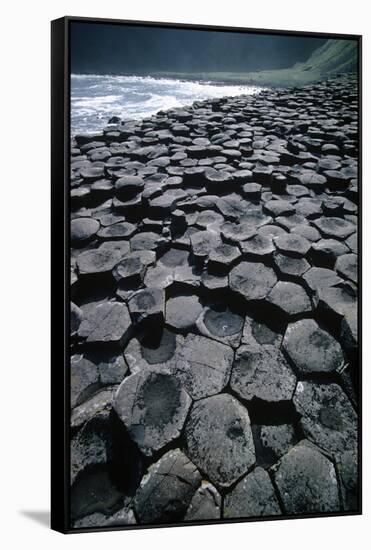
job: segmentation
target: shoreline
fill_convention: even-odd
[[[356,79],[353,73],[347,73],[336,77],[329,77],[317,80],[317,81],[300,85],[294,84],[291,86],[276,86],[272,85],[265,87],[257,82],[252,82],[240,81],[233,83],[226,81],[219,81],[206,80],[202,83],[220,86],[226,85],[247,86],[256,86],[262,89],[250,94],[242,94],[234,96],[230,96],[226,95],[221,98],[213,98],[216,99],[225,99],[231,97],[243,97],[246,95],[256,96],[268,91],[285,91],[289,93],[297,89],[304,88],[304,89],[308,86],[319,85],[324,82],[330,82],[342,79]],[[212,101],[212,99],[205,99],[186,104],[176,108],[172,107],[164,110],[160,109],[151,115],[145,117],[129,119],[132,122],[139,122],[145,119],[155,116],[160,112],[164,111],[165,112],[173,110],[185,109],[192,108],[193,103],[201,101]],[[178,80],[182,82],[202,82],[201,79],[180,79],[177,78],[173,80]],[[141,76],[139,75],[100,75],[86,74],[86,76]],[[100,131],[94,130],[87,132],[81,132],[89,135],[98,135]],[[102,130],[109,125],[107,119],[107,123],[102,125]],[[149,76],[152,78],[152,75],[147,75],[142,77],[144,79]],[[74,139],[75,135],[71,133],[71,139]]]

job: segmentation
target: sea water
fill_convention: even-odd
[[[148,76],[86,75],[78,74],[71,74],[71,131],[72,135],[79,133],[90,133],[100,131],[108,122],[112,116],[117,116],[123,119],[141,119],[152,115],[161,110],[165,110],[187,106],[196,101],[227,96],[236,96],[244,94],[254,94],[263,89],[255,86],[226,84],[207,81],[201,81],[167,78],[156,78]]]

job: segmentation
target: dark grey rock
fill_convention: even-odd
[[[115,224],[104,227],[99,230],[98,235],[101,239],[117,239],[130,238],[134,234],[136,230],[136,226],[130,223],[126,222],[120,222]]]
[[[139,284],[142,282],[148,266],[154,263],[156,258],[154,251],[139,251],[128,254],[119,262],[117,264],[112,272],[113,276],[118,283],[128,283]]]
[[[341,336],[345,346],[347,348],[350,350],[356,350],[358,345],[358,317],[356,308],[352,308],[349,312],[346,312],[342,321],[341,326]]]
[[[304,224],[302,225],[295,226],[291,228],[291,233],[296,234],[298,234],[305,238],[309,241],[312,242],[316,242],[321,239],[321,235],[317,229],[312,226]]]
[[[269,292],[277,282],[277,278],[273,270],[262,263],[242,262],[232,269],[229,275],[229,282],[231,290],[242,296],[246,300],[257,300],[265,298]]]
[[[193,256],[196,262],[204,262],[208,257],[210,252],[222,244],[220,236],[218,233],[209,231],[199,231],[199,232],[192,234],[190,238]]]
[[[339,477],[342,496],[345,511],[353,511],[358,510],[358,455],[357,451],[345,451],[336,456],[336,466]]]
[[[312,222],[325,237],[330,238],[335,238],[343,241],[356,231],[356,226],[352,223],[344,219],[335,217],[322,217],[317,219]]]
[[[98,221],[93,218],[87,218],[82,217],[71,220],[70,236],[72,245],[79,245],[88,241],[98,232],[100,225]]]
[[[281,424],[279,425],[262,425],[260,431],[260,440],[263,448],[273,454],[276,460],[280,458],[294,446],[296,442],[296,439],[294,427],[290,424]]]
[[[273,239],[278,250],[284,254],[289,255],[295,257],[302,257],[306,255],[311,247],[311,243],[306,239],[300,235],[291,233],[290,234],[282,235]]]
[[[97,251],[109,251],[113,253],[120,260],[130,252],[130,245],[128,241],[124,240],[114,240],[112,241],[105,241],[98,247]]]
[[[297,279],[310,269],[310,265],[308,261],[304,258],[296,258],[282,254],[277,253],[274,257],[275,263],[281,275],[285,276],[285,277],[289,276],[297,278]]]
[[[303,275],[303,279],[311,290],[314,292],[325,288],[334,286],[338,284],[342,281],[336,274],[333,270],[317,267],[312,267]]]
[[[219,487],[229,487],[251,468],[255,462],[255,451],[248,412],[235,398],[226,394],[220,394],[201,400],[195,404],[186,423],[185,433],[188,457],[205,473],[212,483]]]
[[[174,269],[160,265],[156,265],[155,267],[149,267],[146,272],[144,278],[144,284],[148,287],[152,287],[157,288],[164,289],[168,287],[173,283],[174,279]]]
[[[300,442],[288,452],[281,460],[275,472],[275,482],[282,500],[285,512],[289,514],[323,513],[340,511],[339,491],[336,476],[334,465],[316,449]]]
[[[71,336],[72,336],[76,335],[80,325],[83,319],[83,313],[81,309],[75,304],[71,301],[70,308],[70,322]]]
[[[164,254],[159,258],[158,262],[169,268],[175,268],[180,266],[184,266],[188,265],[189,252],[181,249],[171,248]]]
[[[238,259],[241,255],[241,253],[237,247],[227,244],[221,244],[211,251],[209,255],[208,269],[212,271],[221,271],[223,272],[231,267]]]
[[[202,306],[197,296],[193,295],[185,295],[183,296],[177,296],[169,299],[166,303],[166,324],[179,330],[186,330],[191,328],[195,323],[202,311]]]
[[[76,433],[72,438],[70,447],[71,457],[70,476],[71,484],[73,484],[77,476],[87,468],[91,468],[98,465],[104,466],[110,459],[110,455],[113,443],[107,419],[96,416],[85,423],[84,428]]]
[[[244,318],[238,313],[232,311],[226,306],[216,304],[214,307],[209,307],[205,308],[197,320],[197,327],[201,334],[231,346],[236,348],[239,344],[244,323]]]
[[[91,397],[87,399],[73,409],[71,415],[71,428],[80,428],[87,422],[96,416],[104,417],[108,417],[112,408],[114,396],[117,386],[113,386],[100,390]]]
[[[117,527],[129,525],[136,525],[136,521],[133,510],[129,507],[123,507],[123,508],[109,516],[102,513],[94,513],[84,517],[74,522],[73,528],[77,529],[85,528],[108,527]]]
[[[134,323],[137,324],[141,322],[155,319],[159,322],[163,321],[165,313],[165,293],[162,289],[156,288],[148,288],[139,290],[132,295],[128,301],[129,311]]]
[[[130,240],[130,244],[132,252],[137,251],[147,251],[156,250],[160,246],[162,239],[157,233],[151,232],[142,232],[136,234]]]
[[[71,489],[71,517],[72,521],[79,520],[89,515],[98,513],[105,516],[109,516],[120,509],[124,506],[125,496],[117,487],[112,480],[107,467],[101,466],[90,469],[86,469],[77,479]]]
[[[266,300],[278,308],[280,312],[287,316],[294,316],[299,314],[303,314],[312,310],[312,305],[308,294],[302,286],[291,282],[279,281],[273,288],[268,295]]]
[[[152,456],[154,452],[160,449],[170,442],[178,437],[182,428],[192,401],[187,393],[176,378],[165,371],[146,369],[138,372],[126,378],[119,387],[115,396],[114,408],[118,416],[126,427],[131,437],[145,455]]]
[[[127,175],[121,177],[115,181],[115,191],[118,197],[125,199],[134,195],[138,193],[143,189],[144,185],[144,181],[141,177],[132,175]]]
[[[340,320],[345,316],[351,315],[354,310],[355,312],[355,317],[357,308],[356,297],[354,293],[343,287],[329,287],[327,288],[319,289],[318,294],[318,303],[319,307],[327,312],[330,312]]]
[[[299,381],[293,399],[295,408],[301,416],[300,423],[305,436],[312,442],[332,455],[347,450],[355,450],[357,446],[357,416],[348,398],[339,385],[333,383],[329,384],[321,384],[309,381]]]
[[[335,269],[340,275],[346,279],[350,279],[349,280],[357,285],[358,279],[358,256],[355,254],[345,254],[337,258],[335,265]]]
[[[197,469],[179,449],[168,451],[158,462],[150,466],[148,472],[143,478],[135,496],[134,503],[136,514],[140,523],[147,524],[147,523],[154,524],[178,522],[182,520],[195,492],[201,481],[201,477]]]
[[[81,355],[72,355],[70,363],[71,387],[70,391],[71,405],[72,408],[80,404],[91,396],[99,387],[100,378],[99,377],[99,371],[96,365]]]
[[[255,398],[269,402],[287,401],[291,399],[296,385],[296,378],[285,358],[277,347],[268,345],[261,346],[257,345],[248,345],[240,347],[237,351],[234,361],[230,383],[233,390],[245,400],[250,401]]]
[[[118,302],[105,302],[98,305],[94,308],[85,316],[79,328],[78,333],[79,337],[86,338],[87,343],[105,343],[118,344],[122,345],[128,341],[131,331],[131,319],[127,308],[125,304]]]
[[[256,233],[256,229],[251,224],[247,223],[241,223],[237,224],[230,222],[226,222],[221,228],[221,235],[225,241],[233,244],[237,244],[251,237]]]
[[[316,266],[328,268],[332,269],[334,266],[337,258],[342,255],[347,253],[348,250],[345,244],[335,239],[322,239],[317,242],[312,244],[310,254],[312,259]]]
[[[175,334],[167,329],[160,326],[149,332],[145,332],[142,336],[132,338],[125,349],[124,354],[125,359],[129,367],[131,373],[135,373],[143,369],[149,369],[153,367],[163,370],[173,371],[175,368],[176,360],[178,351],[184,342],[184,337],[179,334]]]
[[[241,344],[252,345],[273,345],[279,347],[282,342],[282,334],[280,334],[262,322],[259,322],[247,316],[246,317],[242,335]]]
[[[241,242],[240,245],[242,251],[244,255],[251,257],[261,258],[271,256],[275,250],[275,246],[273,243],[273,239],[269,236],[265,236],[258,233],[258,234],[248,239]]]
[[[117,250],[96,249],[98,250],[88,250],[79,254],[76,260],[77,268],[80,275],[90,275],[106,273],[112,270],[116,264],[121,260],[121,253]]]
[[[197,490],[194,495],[189,506],[186,514],[184,518],[185,521],[205,521],[209,520],[220,519],[221,515],[221,509],[222,505],[221,500],[221,495],[213,485],[206,481],[202,481],[201,485]]]
[[[240,481],[236,485],[231,492],[226,495],[223,510],[223,518],[241,518],[267,516],[281,514],[280,507],[271,481],[267,472],[262,467],[257,467]]]
[[[343,353],[340,344],[328,333],[320,328],[314,319],[304,319],[293,323],[289,324],[285,333],[282,346],[299,372],[306,373],[331,372],[338,370],[342,367],[344,359]]]
[[[233,350],[229,346],[202,336],[198,336],[193,334],[188,334],[181,349],[178,354],[176,362],[176,375],[182,382],[193,399],[200,399],[221,392],[228,382],[232,365],[233,357]]]
[[[295,214],[295,208],[290,202],[282,200],[271,200],[264,203],[264,208],[267,212],[275,217],[284,215]]]

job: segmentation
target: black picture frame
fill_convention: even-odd
[[[255,29],[239,27],[216,26],[158,22],[136,21],[67,16],[51,21],[51,528],[62,533],[71,533],[182,526],[237,523],[255,521],[265,521],[351,515],[362,515],[362,317],[362,114],[362,36],[351,34],[325,33],[285,30]],[[69,194],[70,150],[70,28],[72,22],[133,26],[212,31],[244,32],[252,34],[262,34],[355,40],[358,46],[358,128],[359,150],[358,163],[359,183],[358,246],[359,253],[358,276],[359,285],[358,298],[358,323],[359,341],[358,348],[359,370],[359,387],[358,460],[358,475],[359,489],[357,510],[320,514],[289,515],[253,518],[226,519],[180,523],[85,528],[81,529],[71,528],[69,519],[70,503],[70,425],[69,421],[70,413],[69,327],[70,323],[69,296],[69,266],[70,244],[69,223],[70,201]]]

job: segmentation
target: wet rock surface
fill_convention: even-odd
[[[140,121],[114,119],[99,135],[75,136],[72,141],[71,186],[71,522],[76,528],[208,520],[357,510],[358,504],[357,398],[358,394],[357,239],[358,186],[357,179],[357,82],[350,76],[293,89],[266,90],[257,95],[199,101],[191,106],[162,112]]]

